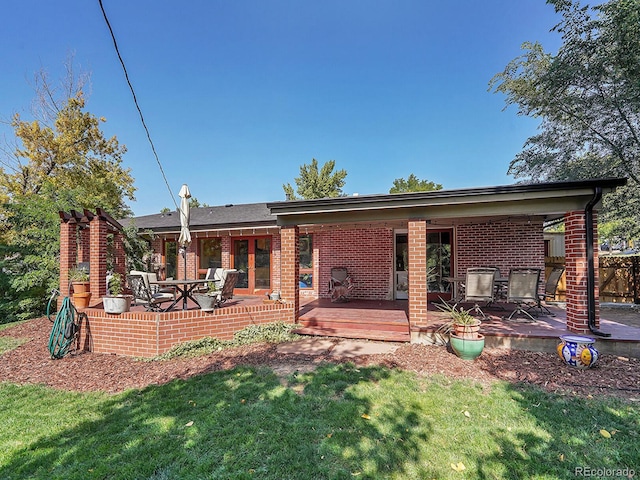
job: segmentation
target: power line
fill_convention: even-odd
[[[137,100],[137,98],[131,82],[125,65],[119,50],[117,42],[113,31],[104,8],[102,0],[98,0],[105,21],[110,33],[114,45],[115,51],[123,69],[126,81],[132,94],[134,103],[140,116],[141,122],[145,131],[153,153],[163,178],[176,209],[178,209],[178,205],[169,185],[169,184],[153,143],[142,112]]]

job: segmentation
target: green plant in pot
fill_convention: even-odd
[[[91,300],[90,284],[90,280],[88,268],[85,266],[78,265],[68,271],[68,277],[70,284],[70,293],[72,293],[73,301],[74,306],[79,309],[83,309],[89,306],[90,298]]]
[[[77,266],[69,270],[68,275],[69,281],[73,287],[74,293],[82,293],[88,291],[88,286],[90,283],[89,271],[85,267]]]
[[[108,294],[103,299],[103,306],[106,313],[118,314],[126,312],[130,310],[132,299],[132,295],[124,295],[124,284],[122,275],[119,273],[114,273],[109,275],[107,285]]]
[[[220,291],[212,280],[211,281],[207,283],[207,288],[206,292],[198,292],[193,294],[194,298],[202,310],[206,312],[210,312],[214,310],[219,298]]]
[[[478,357],[483,351],[485,338],[479,332],[481,321],[473,316],[469,310],[457,309],[443,301],[441,304],[436,304],[437,308],[449,315],[450,321],[442,325],[437,331],[441,334],[449,334],[449,339],[452,350],[461,358],[467,360],[472,360]]]

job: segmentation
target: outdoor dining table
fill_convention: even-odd
[[[210,281],[206,279],[185,279],[183,280],[161,280],[151,281],[150,284],[161,286],[171,286],[176,288],[179,294],[170,306],[165,309],[164,312],[170,310],[182,300],[183,304],[181,309],[186,311],[188,298],[197,303],[191,294],[200,285],[206,284]]]

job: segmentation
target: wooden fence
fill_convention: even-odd
[[[633,255],[629,256],[599,256],[600,302],[631,303],[640,304],[640,255]],[[565,257],[545,257],[546,276],[555,267],[564,267]],[[556,300],[565,301],[566,284],[564,273],[556,290]]]

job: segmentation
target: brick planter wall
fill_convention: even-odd
[[[232,339],[234,333],[250,325],[257,325],[281,321],[294,323],[293,303],[278,304],[226,306],[209,313],[196,310],[179,311],[163,313],[151,312],[127,312],[119,315],[107,314],[102,309],[93,308],[85,309],[88,319],[88,324],[83,322],[80,333],[81,349],[86,351],[148,358],[165,353],[174,345],[187,341],[200,339],[208,336],[226,340]]]

